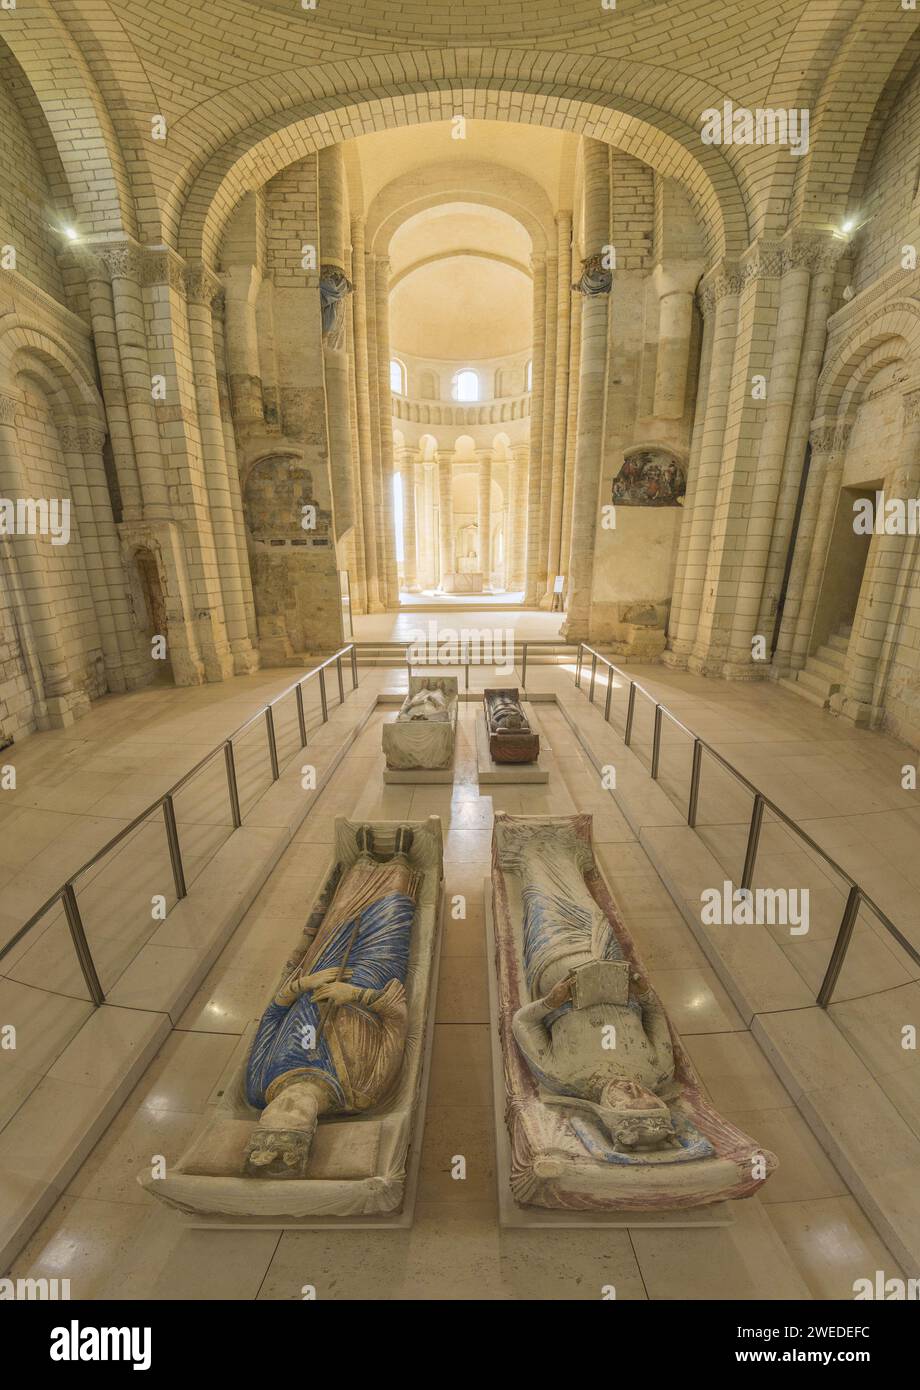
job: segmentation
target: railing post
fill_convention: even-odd
[[[749,890],[752,882],[762,824],[764,808],[764,800],[761,794],[756,793],[753,804],[745,859],[741,882],[740,886],[742,890]]]
[[[612,665],[608,664],[607,668],[608,672],[608,680],[607,691],[605,700],[604,717],[606,722],[610,723],[610,715],[613,685],[612,682]]]
[[[662,721],[662,705],[656,702],[655,710],[651,767],[651,776],[653,780],[657,780],[659,768]]]
[[[234,828],[241,828],[241,813],[232,742],[228,739],[224,745],[225,762],[232,819]]]
[[[344,703],[344,689],[342,663],[341,655],[336,658],[337,677],[340,699],[340,704]]]
[[[525,641],[522,648],[521,683],[522,691],[526,691],[527,655],[528,657],[528,643]]]
[[[594,698],[595,687],[598,657],[596,651],[592,655],[591,674],[589,688],[589,702],[593,704]]]
[[[297,715],[302,749],[308,743],[305,715],[302,684],[298,683],[296,687],[296,693]]]
[[[351,662],[353,689],[357,689],[359,683],[357,667],[357,650],[354,642],[351,646]]]
[[[320,693],[322,716],[322,721],[327,723],[328,717],[328,710],[325,686],[325,681],[324,668],[320,666],[319,671]]]
[[[816,1000],[820,1007],[826,1008],[830,1002],[840,973],[855,926],[862,895],[858,885],[854,883],[850,889],[830,961]]]
[[[630,744],[634,714],[636,689],[635,682],[631,680],[629,688],[626,722],[624,734],[624,745],[628,747]]]
[[[694,738],[692,762],[690,792],[687,819],[689,828],[695,828],[697,815],[700,784],[702,753],[702,744],[700,738]]]
[[[271,706],[267,706],[265,711],[265,715],[269,750],[270,761],[273,781],[277,781],[279,777],[279,769],[273,713]]]
[[[583,655],[583,644],[579,642],[577,651],[575,684],[577,689],[581,690],[581,682]]]
[[[180,846],[172,795],[168,793],[164,797],[163,803],[164,819],[171,864],[177,898],[181,900],[187,895],[187,890],[182,862]]]
[[[86,936],[73,884],[69,882],[64,886],[62,898],[66,919],[83,977],[93,1002],[97,1007],[105,1002],[105,996],[92,957]]]

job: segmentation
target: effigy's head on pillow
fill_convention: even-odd
[[[616,1149],[622,1152],[632,1152],[660,1148],[671,1143],[674,1138],[674,1130],[667,1104],[658,1096],[637,1082],[616,1080],[606,1083],[600,1095],[599,1115]]]

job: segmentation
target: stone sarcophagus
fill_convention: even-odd
[[[400,1211],[413,1190],[406,1174],[420,1147],[438,960],[443,869],[440,819],[432,817],[422,822],[357,824],[337,819],[333,863],[262,1015],[243,1035],[233,1070],[191,1146],[163,1177],[139,1176],[141,1185],[170,1206],[220,1224],[317,1224],[333,1218],[384,1217]]]
[[[519,692],[516,688],[498,688],[484,690],[483,706],[490,757],[497,763],[528,763],[537,761],[540,750],[539,735],[532,729],[522,708]]]
[[[655,992],[594,860],[590,816],[524,817],[501,814],[495,816],[493,839],[492,910],[497,978],[495,1001],[510,1155],[510,1186],[517,1205],[583,1212],[662,1212],[682,1210],[752,1195],[776,1167],[776,1158],[718,1113],[704,1096],[690,1061]]]
[[[450,768],[454,755],[458,707],[458,683],[456,677],[419,677],[411,676],[408,693],[394,721],[382,726],[382,745],[388,769],[400,771],[413,769],[434,770]]]

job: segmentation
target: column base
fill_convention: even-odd
[[[255,649],[247,639],[244,643],[232,644],[231,648],[233,656],[233,675],[246,675],[251,674],[261,668],[261,653]]]
[[[828,707],[831,712],[844,718],[858,727],[867,728],[873,727],[877,721],[876,712],[871,704],[848,697],[842,692],[836,692],[830,696]]]

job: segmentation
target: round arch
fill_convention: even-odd
[[[182,210],[177,249],[189,259],[215,265],[225,225],[240,199],[286,167],[326,146],[378,129],[449,120],[456,116],[540,125],[544,124],[600,139],[654,167],[662,176],[673,178],[683,186],[704,230],[710,260],[739,255],[749,242],[749,217],[738,177],[721,148],[701,144],[697,126],[667,110],[668,94],[663,72],[640,65],[608,63],[610,86],[569,85],[563,71],[580,63],[584,74],[586,59],[555,60],[542,87],[534,75],[533,55],[507,54],[506,71],[519,69],[527,58],[528,78],[512,78],[504,71],[463,81],[442,75],[426,81],[409,80],[396,56],[387,59],[391,74],[387,91],[346,90],[291,107],[289,85],[277,92],[279,107],[270,117],[263,115],[271,84],[263,84],[261,117],[201,162],[184,187],[173,189],[178,211]],[[694,120],[712,99],[712,89],[690,81],[698,106]],[[495,68],[500,54],[485,55]],[[660,96],[660,106],[650,105],[652,95]],[[417,70],[417,54],[412,54],[412,69]],[[598,81],[597,63],[591,74]]]
[[[920,303],[913,300],[900,300],[881,307],[838,345],[829,358],[818,380],[813,418],[832,417],[842,414],[857,404],[868,379],[884,366],[901,359],[916,362],[920,357]]]

